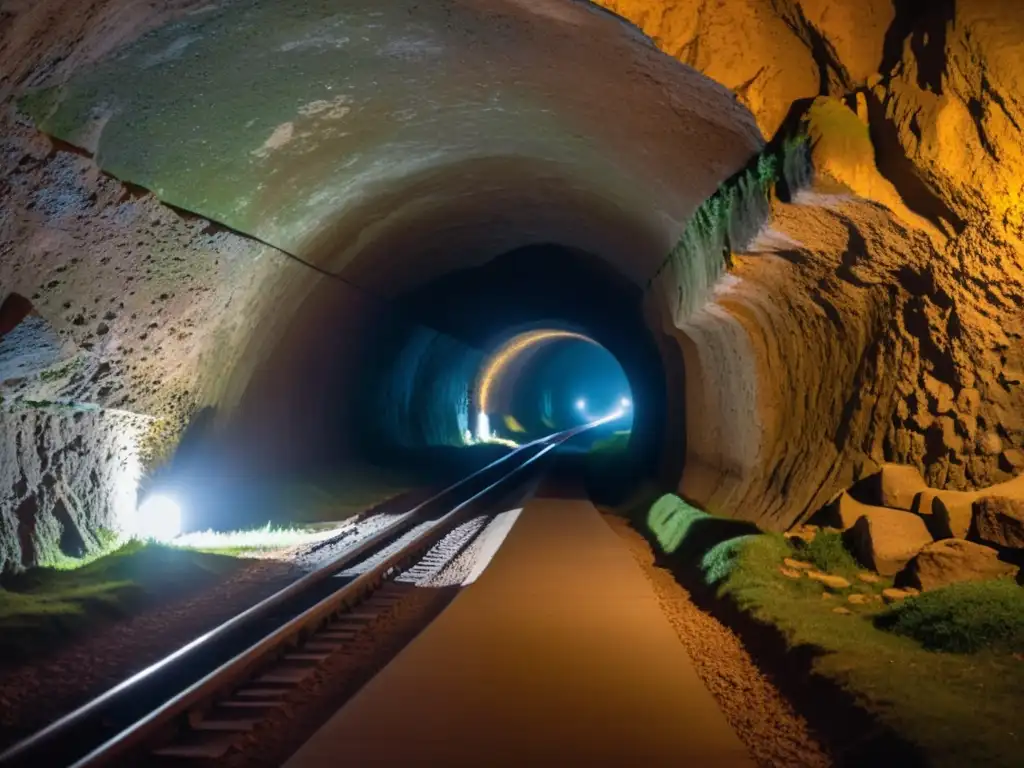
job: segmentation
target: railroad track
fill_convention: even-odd
[[[418,586],[438,577],[474,540],[490,521],[489,511],[501,497],[528,480],[542,458],[560,444],[594,425],[587,425],[525,445],[415,507],[384,528],[344,551],[337,559],[219,626],[0,755],[1,768],[73,766],[79,768],[120,765],[171,765],[216,760],[239,748],[249,734],[279,714],[323,669],[346,657],[370,659],[375,627],[398,610]]]

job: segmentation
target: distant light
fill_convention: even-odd
[[[581,398],[576,401],[575,406],[578,410],[583,411],[586,407],[586,399]]]
[[[632,403],[629,397],[622,397],[619,402],[622,408],[627,409],[631,407]]]
[[[481,441],[487,441],[491,436],[489,418],[485,412],[479,412],[477,416],[476,435],[477,439]]]
[[[169,496],[161,494],[155,494],[144,500],[137,510],[136,533],[141,538],[164,542],[172,540],[181,533],[181,509],[179,504]]]

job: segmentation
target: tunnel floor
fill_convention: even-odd
[[[648,583],[625,545],[584,497],[570,498],[563,478],[553,493],[543,492],[528,502],[490,565],[431,625],[292,757],[285,768],[318,768],[337,765],[338,754],[359,765],[648,765],[754,766],[754,762],[698,676]]]

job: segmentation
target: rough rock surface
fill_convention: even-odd
[[[964,0],[926,5],[875,0],[759,0],[717,4],[688,0],[604,0],[601,4],[637,24],[666,52],[728,87],[753,114],[765,137],[800,121],[814,140],[815,184],[795,200],[774,200],[769,227],[719,284],[713,302],[677,328],[653,298],[648,316],[664,347],[682,355],[686,366],[670,376],[669,387],[686,392],[688,462],[679,489],[707,508],[781,530],[804,519],[887,461],[914,466],[937,492],[969,492],[1006,482],[1024,468],[1024,178],[1023,102],[1024,5],[1008,0]],[[153,196],[103,175],[81,151],[49,141],[15,112],[14,103],[25,87],[56,84],[159,24],[210,5],[186,0],[153,5],[111,0],[21,0],[3,5],[0,63],[0,299],[13,291],[27,298],[61,341],[61,362],[23,380],[7,381],[2,407],[16,420],[36,401],[69,405],[59,434],[75,438],[71,411],[84,406],[148,415],[154,420],[139,451],[146,466],[151,443],[171,442],[194,411],[235,389],[226,372],[263,354],[303,299],[303,280],[284,256],[158,203]],[[967,494],[948,516],[957,533],[975,498]],[[105,436],[85,432],[81,440],[105,462]],[[20,501],[43,490],[12,488],[6,497]],[[90,518],[102,526],[116,517],[109,509]],[[48,456],[63,450],[63,443],[38,446]],[[11,548],[12,563],[27,561]],[[2,436],[14,445],[17,429]]]
[[[135,505],[135,488],[142,471],[171,446],[193,413],[223,386],[224,364],[240,355],[253,320],[240,311],[264,276],[289,269],[287,260],[264,247],[160,204],[153,196],[103,175],[90,159],[39,134],[14,107],[19,88],[46,78],[60,78],[175,14],[202,3],[173,2],[156,9],[97,2],[88,14],[80,3],[7,3],[0,47],[0,237],[0,298],[21,297],[28,313],[0,329],[0,571],[50,561],[62,554],[77,554],[93,545],[102,531],[122,529]]]
[[[974,504],[983,497],[1024,498],[1024,476],[1019,476],[1010,481],[974,491],[928,490],[921,494],[920,512],[929,519],[936,537],[968,538],[974,518]]]
[[[1024,549],[1024,498],[1013,498],[994,496],[987,496],[974,503],[974,524],[978,538],[985,542],[996,546],[1020,549]]]
[[[919,470],[915,467],[897,464],[885,464],[880,467],[879,477],[880,505],[892,508],[913,511],[918,496],[927,486]]]
[[[847,537],[852,549],[860,561],[883,576],[895,575],[924,547],[934,541],[921,517],[912,513],[896,510],[886,510],[878,507],[873,514],[862,516],[848,532]]]
[[[976,543],[957,539],[945,539],[928,545],[917,554],[897,577],[897,583],[925,591],[960,582],[987,580],[1015,575],[1019,568],[1001,561],[996,550]]]
[[[662,315],[661,327],[678,341],[687,365],[689,463],[680,491],[711,509],[782,529],[807,517],[848,487],[890,461],[914,466],[932,488],[963,491],[998,484],[1020,472],[1018,453],[1024,443],[1024,254],[1021,191],[1024,102],[1019,101],[1024,5],[996,0],[965,0],[925,7],[884,3],[758,1],[714,6],[621,0],[608,5],[634,19],[664,47],[734,87],[768,133],[775,129],[790,106],[817,139],[813,151],[818,171],[812,189],[791,203],[775,203],[769,227],[745,254],[734,254],[734,273],[720,284],[714,303],[677,328]],[[776,110],[777,99],[786,99],[787,110]]]

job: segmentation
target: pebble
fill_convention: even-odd
[[[785,558],[783,562],[789,568],[796,570],[809,570],[813,569],[813,564],[808,562],[801,561],[790,558]]]
[[[812,570],[807,573],[808,577],[823,584],[830,589],[847,589],[852,585],[845,578]]]

